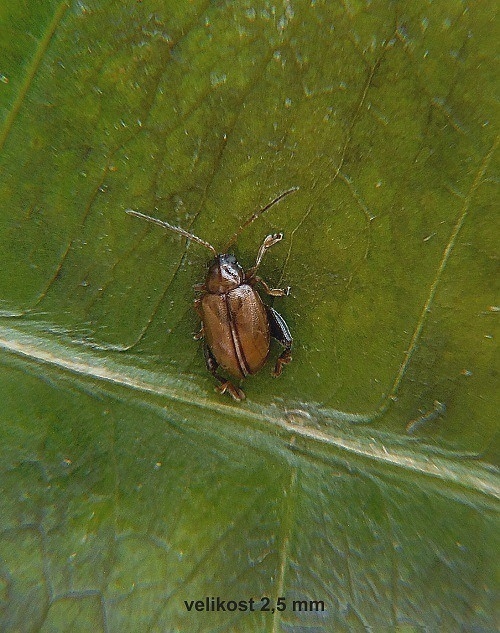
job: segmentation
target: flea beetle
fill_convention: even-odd
[[[194,339],[204,339],[204,353],[207,368],[220,384],[216,388],[221,394],[228,392],[237,402],[245,398],[244,392],[218,373],[219,367],[239,380],[259,371],[267,360],[270,349],[270,337],[275,338],[285,349],[277,359],[272,375],[279,376],[284,366],[292,360],[291,351],[293,340],[286,322],[275,309],[264,304],[255,287],[259,282],[267,294],[274,296],[282,296],[290,294],[290,288],[278,289],[270,288],[266,282],[256,274],[264,255],[269,248],[283,239],[283,232],[268,235],[260,246],[254,266],[245,271],[237,261],[234,255],[226,251],[235,242],[241,231],[268,209],[298,188],[293,188],[284,192],[249,218],[232,237],[220,255],[210,243],[181,228],[131,209],[127,213],[175,232],[209,249],[214,255],[208,266],[208,271],[204,283],[194,286],[199,295],[193,304],[201,320],[201,329]]]

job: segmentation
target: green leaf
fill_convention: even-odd
[[[495,260],[496,147],[493,3],[329,2],[236,2],[101,0],[31,3],[15,0],[1,6],[0,126],[0,251],[1,255],[0,380],[0,630],[5,631],[387,631],[494,631],[495,554],[498,550],[498,424]],[[248,399],[240,404],[215,392],[199,344],[191,339],[200,322],[192,308],[193,284],[202,282],[209,253],[197,244],[124,214],[130,207],[185,228],[220,248],[258,210],[290,187],[300,187],[241,231],[235,249],[241,265],[251,267],[264,235],[283,229],[286,238],[268,252],[259,273],[274,287],[292,285],[292,296],[272,300],[294,333],[294,360],[275,381],[269,374],[273,362],[243,384]],[[225,610],[204,611],[211,597],[224,601]]]

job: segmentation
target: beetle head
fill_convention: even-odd
[[[206,286],[209,292],[215,294],[222,294],[226,293],[242,284],[245,278],[245,273],[237,261],[235,256],[231,254],[221,254],[209,263],[209,270],[206,279]]]

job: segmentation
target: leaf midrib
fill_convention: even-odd
[[[80,346],[65,345],[43,336],[35,336],[22,331],[18,328],[0,326],[0,347],[3,351],[37,364],[47,365],[86,378],[96,379],[198,408],[229,420],[245,420],[264,426],[271,424],[289,436],[303,439],[318,447],[332,447],[352,457],[360,458],[440,480],[442,482],[482,494],[491,500],[500,499],[500,487],[493,469],[473,459],[457,461],[458,457],[473,457],[464,455],[417,451],[413,438],[398,437],[395,450],[389,443],[394,444],[394,436],[378,431],[371,425],[341,427],[341,420],[353,414],[308,406],[307,425],[297,425],[286,409],[275,405],[266,407],[248,402],[245,406],[228,404],[210,399],[177,376],[156,373],[128,366],[83,350]],[[329,425],[325,431],[312,424]]]

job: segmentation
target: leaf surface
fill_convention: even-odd
[[[492,3],[287,2],[282,4],[143,1],[46,2],[36,7],[17,0],[0,9],[4,32],[0,73],[0,254],[2,441],[0,448],[0,621],[5,631],[224,631],[493,630],[498,519],[497,333],[495,223],[497,149]],[[199,344],[191,340],[200,323],[192,308],[193,284],[203,281],[208,250],[123,213],[131,207],[187,229],[220,249],[249,217],[291,186],[300,188],[242,230],[234,249],[242,266],[250,268],[264,236],[282,230],[286,238],[267,253],[259,273],[273,287],[292,286],[292,296],[266,300],[286,318],[294,337],[294,360],[276,381],[268,375],[273,362],[243,384],[248,400],[238,404],[214,392]],[[226,609],[210,612],[188,605],[209,596],[226,600]]]

